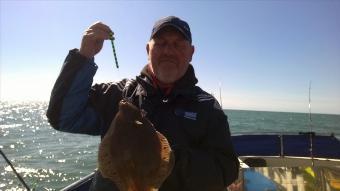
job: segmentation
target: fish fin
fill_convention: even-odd
[[[155,188],[159,188],[161,185],[170,174],[174,166],[174,161],[175,163],[174,157],[175,157],[172,151],[168,141],[164,135],[157,131],[157,134],[161,144],[161,158],[160,167],[158,173],[158,175],[154,182]]]
[[[100,144],[98,154],[98,169],[103,177],[106,178],[107,178],[114,182],[119,189],[120,190],[126,190],[124,182],[120,177],[115,167],[114,162],[112,159],[113,158],[110,152],[110,143],[109,139],[104,137],[104,138]]]

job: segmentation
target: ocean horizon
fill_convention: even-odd
[[[18,102],[2,101],[0,104],[0,148],[12,162],[16,169],[23,177],[30,187],[36,190],[58,190],[81,178],[94,171],[97,166],[97,152],[100,140],[100,136],[94,136],[66,133],[54,130],[49,124],[46,117],[47,101],[24,101]],[[224,111],[228,117],[231,135],[255,133],[293,133],[314,131],[318,134],[335,134],[338,139],[340,135],[340,115],[336,114],[321,114],[311,113],[311,122],[308,113],[272,111],[239,110],[231,109],[225,109]],[[18,180],[5,160],[0,156],[0,190],[24,190],[24,188]]]
[[[236,111],[248,111],[263,112],[267,112],[292,113],[298,113],[309,114],[309,112],[307,106],[305,111],[284,110],[280,110],[262,109],[256,109],[238,108],[234,108],[223,107],[223,110]],[[49,100],[44,99],[40,100],[1,100],[1,97],[0,100],[0,106],[4,104],[4,103],[9,104],[17,104],[32,103],[36,102],[41,103],[48,104]],[[311,115],[315,114],[319,114],[334,115],[340,115],[340,113],[324,112],[318,112],[312,111]]]

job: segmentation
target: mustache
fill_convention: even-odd
[[[160,61],[163,62],[178,62],[178,60],[176,58],[172,57],[164,57],[160,58]]]

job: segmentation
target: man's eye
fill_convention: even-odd
[[[154,45],[159,46],[164,46],[165,42],[163,41],[158,41],[154,43],[156,44]]]
[[[175,45],[176,48],[182,48],[186,46],[185,42],[177,42]]]

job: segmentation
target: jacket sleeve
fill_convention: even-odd
[[[47,112],[47,118],[52,127],[58,130],[67,132],[87,134],[96,135],[100,134],[101,119],[89,102],[89,94],[93,80],[93,76],[95,75],[97,69],[97,65],[95,64],[93,59],[89,59],[79,54],[77,49],[73,49],[69,53],[64,62],[64,64],[58,77],[53,87]]]
[[[165,183],[178,188],[179,190],[196,191],[219,191],[226,190],[227,186],[229,185],[238,178],[239,162],[233,148],[231,141],[229,127],[227,117],[222,110],[214,108],[213,111],[209,111],[209,113],[205,113],[208,117],[207,133],[198,147],[182,148],[174,148],[175,154],[175,166],[170,176]]]

